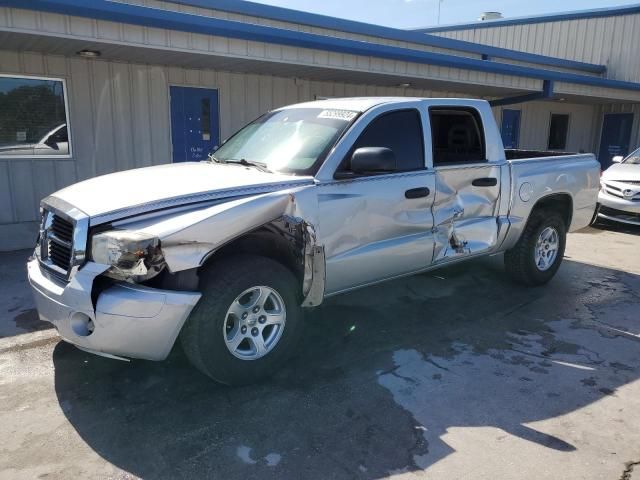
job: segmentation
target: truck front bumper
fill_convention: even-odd
[[[106,270],[105,266],[89,262],[82,267],[67,284],[49,275],[40,265],[37,259],[28,261],[28,276],[40,318],[53,324],[62,338],[84,350],[104,356],[138,358],[152,360],[162,360],[166,358],[190,312],[201,297],[200,293],[162,290],[121,282],[116,283],[99,292],[94,306],[92,299],[95,278]]]

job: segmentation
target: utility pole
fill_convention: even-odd
[[[441,6],[444,0],[437,0],[438,2],[438,9],[437,24],[440,25],[441,11]]]

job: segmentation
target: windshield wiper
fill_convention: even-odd
[[[212,163],[225,163],[225,162],[215,157],[215,155],[211,153],[208,153],[208,161]]]
[[[228,164],[236,164],[253,167],[258,169],[263,172],[274,173],[269,169],[267,168],[266,164],[260,162],[250,161],[244,159],[233,159],[223,160],[218,158],[213,154],[209,153],[208,158],[209,162],[213,163]]]
[[[244,166],[248,166],[256,168],[261,171],[265,172],[272,173],[264,163],[252,161],[249,161],[243,158],[238,160],[236,159],[230,159],[223,162],[224,163],[239,164]]]

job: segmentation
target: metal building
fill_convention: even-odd
[[[51,192],[82,179],[119,170],[174,161],[199,160],[236,129],[273,107],[316,98],[367,95],[393,95],[485,98],[492,101],[505,144],[512,147],[574,151],[596,151],[605,166],[612,155],[622,153],[639,142],[640,60],[633,50],[638,43],[640,6],[516,20],[497,20],[430,31],[406,31],[234,0],[0,0],[0,251],[32,246],[38,231],[38,200]],[[147,188],[142,174],[139,188]]]

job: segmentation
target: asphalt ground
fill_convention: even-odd
[[[24,279],[27,251],[0,254],[0,390],[0,478],[105,478],[326,479],[330,478],[611,479],[640,478],[640,369],[640,229],[605,225],[569,235],[565,260],[557,276],[544,288],[525,288],[514,285],[504,273],[500,257],[476,261],[360,290],[332,299],[308,315],[304,341],[292,362],[271,381],[238,389],[218,385],[191,368],[178,347],[166,362],[121,362],[87,354],[59,340],[47,324],[38,320]]]

